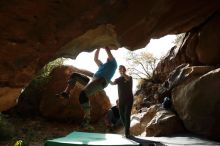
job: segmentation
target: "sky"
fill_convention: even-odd
[[[133,52],[138,52],[146,51],[152,53],[155,57],[160,58],[166,54],[174,45],[174,41],[176,37],[175,35],[168,35],[159,39],[151,39],[150,43],[145,47],[137,50]],[[69,59],[65,60],[64,63],[66,65],[72,65],[78,68],[84,69],[88,70],[92,72],[96,72],[98,68],[98,67],[94,61],[94,55],[95,49],[94,51],[89,53],[87,52],[83,52],[79,54],[75,60]],[[126,62],[125,55],[130,51],[124,48],[120,48],[117,50],[112,50],[112,55],[116,58],[118,66],[121,65],[125,65],[126,67]],[[112,105],[115,105],[118,98],[118,96],[117,85],[110,85],[110,84],[104,89],[109,98]],[[99,57],[102,62],[106,62],[107,55],[103,48],[100,51]],[[116,72],[113,77],[112,82],[115,79],[120,76],[120,75],[117,68]],[[137,85],[137,81],[133,79],[133,91],[134,93]]]

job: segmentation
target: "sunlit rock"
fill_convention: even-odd
[[[162,59],[158,64],[155,71],[159,74],[160,81],[164,81],[168,77],[169,73],[173,71],[176,67],[184,63],[187,63],[191,65],[218,65],[220,61],[218,55],[219,57],[220,52],[219,48],[220,44],[218,40],[220,34],[220,30],[216,28],[218,28],[220,24],[220,19],[219,15],[216,14],[212,16],[208,20],[199,26],[193,29],[186,33],[182,42],[179,42],[179,45],[174,47],[169,51],[167,56]],[[212,32],[214,31],[215,33]]]
[[[45,87],[45,90],[42,95],[40,105],[40,111],[42,115],[49,118],[62,119],[67,119],[73,121],[78,122],[82,119],[83,115],[83,111],[79,103],[79,95],[84,86],[80,84],[77,82],[76,86],[71,89],[70,94],[70,99],[59,99],[61,98],[54,96],[58,93],[64,90],[67,84],[67,81],[69,76],[73,71],[77,71],[77,70],[71,67],[67,67],[63,66],[64,67],[59,67],[54,69],[51,74],[51,79]],[[104,91],[99,91],[98,93],[93,96],[89,97],[91,104],[91,114],[92,120],[97,120],[105,114],[109,109],[111,105],[110,102],[109,98],[107,96]]]
[[[132,115],[131,120],[131,126],[130,130],[131,134],[136,135],[141,135],[145,130],[145,128],[147,125],[155,115],[158,110],[160,107],[160,105],[154,105],[156,106],[151,106],[151,107],[146,109],[146,111],[143,111],[143,112]]]
[[[165,109],[159,104],[155,105],[150,107],[145,110],[144,109],[141,113],[135,114],[131,117],[131,126],[130,130],[133,135],[155,136],[164,136],[166,135],[180,133],[184,131],[184,129],[180,119],[171,111]]]
[[[179,134],[184,132],[184,128],[182,123],[178,116],[173,112],[169,110],[165,110],[165,109],[157,112],[153,118],[147,125],[145,128],[146,137],[147,136],[166,136],[170,135]]]

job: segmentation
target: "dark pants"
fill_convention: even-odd
[[[121,124],[121,120],[120,117],[116,117],[114,114],[114,112],[110,109],[107,114],[107,118],[109,122],[111,125],[112,126],[116,127],[117,126]]]
[[[119,99],[119,110],[121,118],[121,120],[125,128],[125,135],[129,135],[130,133],[129,128],[130,130],[130,121],[131,111],[133,103],[133,99],[131,99],[128,101],[124,101]]]
[[[89,78],[81,74],[77,73],[73,73],[70,77],[70,80],[67,82],[71,85],[75,85],[76,82],[78,82],[82,84],[83,85],[85,85],[84,89],[81,92],[79,98],[80,104],[88,103],[89,101],[88,97],[93,95],[98,91],[103,89],[107,86],[107,82],[104,77],[98,78],[93,78],[91,82],[89,82]]]

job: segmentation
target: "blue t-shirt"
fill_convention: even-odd
[[[117,67],[117,63],[114,57],[112,60],[108,61],[105,63],[100,65],[97,72],[93,75],[96,77],[103,77],[108,81],[110,81],[113,76],[115,72]]]

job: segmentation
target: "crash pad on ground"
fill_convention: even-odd
[[[139,144],[122,136],[123,135],[115,134],[110,134],[98,133],[80,132],[73,132],[64,137],[58,138],[51,140],[47,140],[47,143],[46,141],[45,146],[78,146],[80,145],[85,146],[89,145],[98,146],[135,146],[139,145]]]

